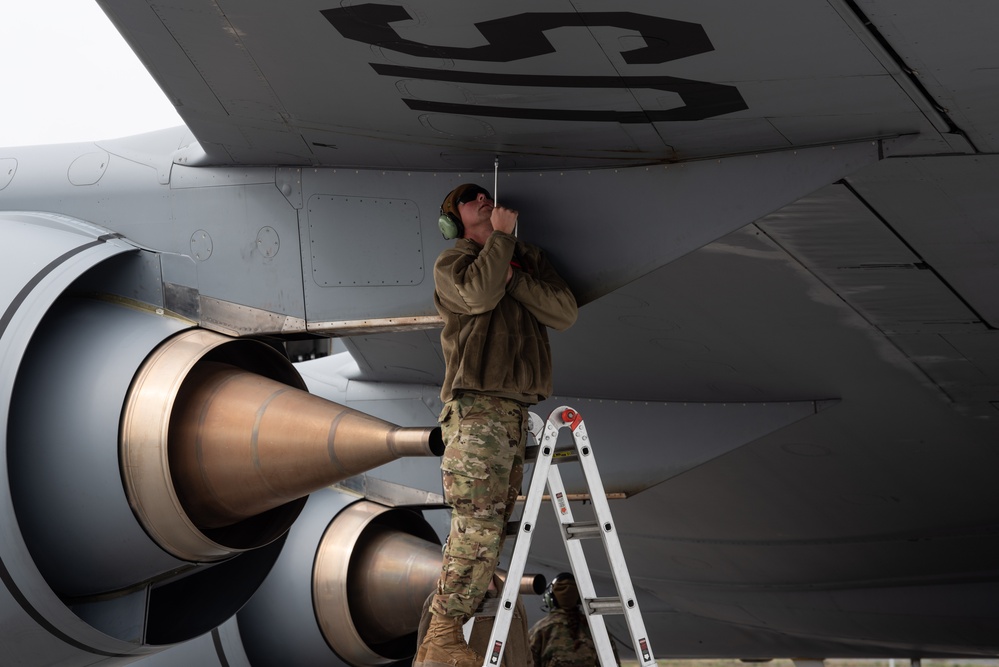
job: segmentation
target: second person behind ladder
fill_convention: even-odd
[[[535,667],[600,667],[597,651],[591,636],[587,621],[580,606],[580,597],[573,574],[564,571],[555,577],[546,592],[544,600],[550,612],[530,629],[529,640]],[[615,644],[611,641],[615,661],[620,665]]]

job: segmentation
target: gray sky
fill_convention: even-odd
[[[10,146],[87,141],[124,136],[183,124],[180,118],[94,0],[1,0],[0,5],[0,53],[4,54],[0,77],[0,146]]]

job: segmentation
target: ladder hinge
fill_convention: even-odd
[[[574,447],[556,449],[552,454],[551,464],[556,465],[563,463],[578,461],[579,457]],[[541,450],[540,446],[535,445],[526,448],[525,453],[525,462],[531,462],[537,460]]]

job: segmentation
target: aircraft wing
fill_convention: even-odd
[[[161,3],[103,0],[99,2],[148,67],[204,149],[203,164],[330,166],[414,170],[488,170],[498,155],[503,169],[589,168],[683,161],[918,133],[910,153],[986,151],[997,121],[980,97],[994,52],[986,31],[992,11],[985,1],[963,5],[959,18],[941,4],[913,10],[905,2],[826,0],[752,3],[706,0],[694,6],[635,0],[611,7],[602,2],[512,2],[497,6],[452,1],[415,3],[302,1],[291,9],[264,2],[224,3],[195,0]],[[959,49],[939,37],[944,27],[958,25],[968,31]]]

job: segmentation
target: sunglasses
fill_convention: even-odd
[[[486,199],[492,201],[492,197],[488,191],[478,186],[474,186],[469,188],[465,191],[457,198],[456,203],[459,205],[476,200],[480,193],[484,195]]]

